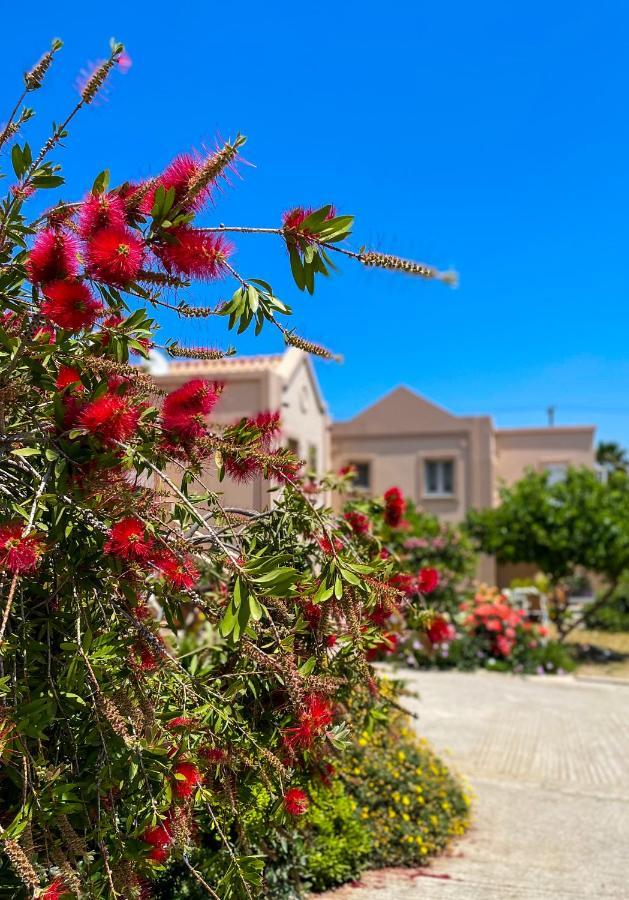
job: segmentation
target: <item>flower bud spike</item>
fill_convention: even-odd
[[[437,280],[453,286],[457,285],[457,274],[451,271],[442,272],[435,268],[427,265],[393,255],[371,251],[361,251],[358,257],[360,262],[365,266],[398,271],[432,280]]]
[[[24,74],[24,79],[27,91],[33,91],[39,89],[42,85],[43,80],[52,62],[54,55],[63,45],[59,39],[54,39],[51,45],[51,49],[44,54],[41,58],[29,71]]]

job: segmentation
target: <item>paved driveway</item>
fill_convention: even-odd
[[[521,898],[541,900],[629,900],[629,685],[587,682],[568,677],[524,678],[486,673],[407,673],[408,685],[421,694],[421,699],[405,701],[408,708],[419,714],[418,731],[429,738],[450,765],[465,774],[475,794],[474,824],[466,836],[427,870],[394,870],[366,875],[362,882],[325,895],[330,900],[411,900],[513,900]]]

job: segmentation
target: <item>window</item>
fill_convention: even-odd
[[[292,453],[298,458],[300,457],[299,446],[299,440],[292,438],[287,438],[287,449]]]
[[[355,471],[354,477],[352,483],[353,488],[366,489],[370,488],[370,464],[366,462],[350,462],[349,464]]]
[[[316,445],[310,444],[308,448],[308,469],[311,471],[316,473],[318,469],[318,456],[317,449]]]
[[[424,463],[424,494],[427,496],[450,496],[454,494],[454,460],[441,460],[427,459]]]
[[[544,465],[544,469],[548,474],[548,485],[551,486],[565,480],[567,472],[567,465],[564,463],[549,463]]]

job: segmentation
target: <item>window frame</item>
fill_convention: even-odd
[[[422,497],[428,499],[451,499],[457,497],[457,485],[456,458],[451,456],[447,457],[438,457],[429,456],[422,458]],[[429,485],[428,466],[432,464],[437,465],[437,490],[431,491]],[[451,491],[445,490],[446,479],[444,475],[444,466],[448,464],[451,468]]]

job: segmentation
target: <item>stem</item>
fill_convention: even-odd
[[[13,109],[5,126],[5,127],[0,135],[0,146],[1,148],[7,139],[14,118],[20,106],[23,102],[28,92],[28,87],[26,87],[20,96]]]
[[[559,640],[563,643],[568,635],[582,624],[585,620],[588,614],[596,611],[607,603],[618,586],[619,579],[615,578],[610,584],[605,592],[595,602],[584,609],[580,616],[570,623],[566,629],[560,631]]]

